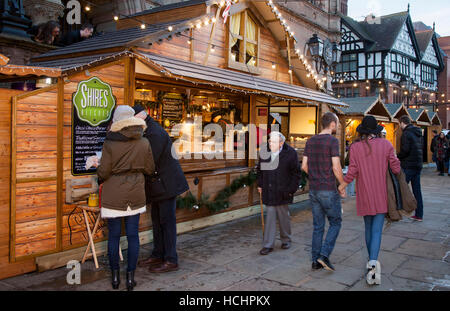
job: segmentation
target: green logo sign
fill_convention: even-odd
[[[79,119],[88,123],[92,126],[96,126],[110,119],[111,113],[115,106],[115,100],[110,85],[102,81],[98,77],[94,77],[88,80],[80,82],[76,92],[73,97],[73,103],[76,109],[77,113]]]

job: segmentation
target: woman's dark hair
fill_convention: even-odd
[[[371,147],[369,143],[369,139],[371,136],[372,135],[364,134],[359,133],[359,135],[354,141],[354,143],[359,142],[365,142],[367,145],[369,149],[369,154],[368,152],[367,156],[371,154],[372,150],[371,151]],[[374,137],[378,138],[381,138],[381,132]]]
[[[53,31],[55,28],[59,28],[60,30],[60,26],[58,22],[53,21],[49,21],[47,22],[39,25],[37,34],[35,38],[36,41],[44,43],[51,45],[55,42],[57,38],[53,38]]]

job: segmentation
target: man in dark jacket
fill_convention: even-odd
[[[270,133],[269,145],[271,153],[267,159],[260,158],[258,165],[258,190],[262,195],[262,201],[267,207],[267,214],[264,235],[263,247],[260,252],[261,255],[266,255],[272,251],[275,243],[276,229],[276,220],[278,219],[282,244],[282,249],[289,249],[291,244],[291,228],[288,204],[292,204],[294,193],[298,190],[301,176],[301,171],[297,153],[294,149],[285,143],[285,137],[279,132],[274,131]]]
[[[415,214],[412,218],[413,220],[422,221],[423,217],[423,203],[421,191],[420,178],[421,172],[423,165],[423,138],[422,129],[419,128],[411,124],[411,120],[407,115],[400,117],[400,123],[403,133],[401,137],[401,149],[397,156],[400,159],[402,168],[405,174],[407,183],[411,182],[414,195],[417,201],[417,208]]]
[[[153,230],[153,240],[154,246],[151,257],[138,263],[141,266],[149,266],[149,272],[160,273],[178,270],[178,258],[176,250],[176,197],[189,189],[188,184],[180,165],[177,159],[173,158],[171,150],[172,148],[172,141],[167,133],[154,119],[149,116],[141,105],[134,105],[134,109],[137,117],[145,120],[147,127],[144,135],[149,141],[152,149],[155,165],[155,174],[152,176],[146,176],[146,191],[147,203],[151,203],[151,215]]]
[[[430,148],[430,150],[432,153],[432,158],[433,162],[437,165],[436,148],[436,141],[439,136],[437,131],[435,130],[433,130],[433,136]]]

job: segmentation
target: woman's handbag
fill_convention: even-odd
[[[392,181],[394,194],[395,194],[396,204],[396,209],[398,210],[402,210],[403,208],[402,195],[400,187],[400,183],[395,174],[394,175],[390,167],[388,165],[388,170],[390,177]]]
[[[387,184],[388,206],[388,213],[386,216],[390,222],[402,220],[402,213],[411,214],[417,207],[417,202],[409,186],[406,182],[405,175],[401,169],[400,174],[393,174],[389,167],[387,174]],[[398,185],[394,185],[395,182]],[[399,205],[401,207],[399,210]]]

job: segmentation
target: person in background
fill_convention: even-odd
[[[447,170],[448,174],[449,177],[450,175],[450,131],[446,133],[446,138],[449,143],[449,149],[448,147],[446,157],[445,164],[445,169]]]
[[[288,204],[292,204],[294,194],[299,188],[301,176],[301,171],[297,153],[293,148],[286,144],[284,135],[276,131],[272,131],[269,136],[269,141],[270,157],[267,159],[260,158],[257,167],[257,179],[258,191],[262,196],[262,203],[267,206],[267,211],[266,222],[263,241],[263,247],[260,251],[260,255],[266,255],[273,251],[276,235],[276,223],[278,218],[280,230],[281,244],[281,249],[289,249],[291,245],[291,228],[289,210]]]
[[[129,106],[123,105],[117,107],[113,116],[113,122],[104,142],[100,164],[97,169],[98,180],[103,183],[101,202],[101,217],[108,219],[108,252],[109,262],[112,274],[112,289],[117,289],[120,283],[119,246],[123,220],[125,225],[128,243],[128,263],[126,277],[126,288],[131,291],[136,285],[134,278],[139,252],[139,242],[138,229],[140,214],[146,212],[145,181],[144,175],[150,175],[154,173],[154,164],[152,150],[147,139],[143,138],[143,133],[146,126],[144,121],[134,117],[134,110]]]
[[[54,21],[48,21],[48,22],[40,24],[36,26],[30,27],[32,28],[28,31],[32,36],[33,40],[37,42],[49,45],[54,45],[58,42],[60,34],[60,26],[58,22]]]
[[[444,162],[446,161],[449,147],[449,143],[445,136],[446,135],[442,132],[441,132],[436,140],[436,146],[435,144],[437,164],[438,163],[439,176],[444,176],[445,166]]]
[[[147,126],[144,136],[150,143],[152,150],[155,163],[155,172],[150,176],[146,176],[146,181],[145,185],[146,193],[146,200],[147,204],[151,204],[151,215],[153,230],[153,250],[149,258],[139,261],[138,265],[142,267],[149,267],[150,273],[162,273],[178,270],[178,256],[176,250],[177,235],[176,228],[176,197],[190,189],[178,160],[172,156],[172,142],[167,132],[151,117],[147,113],[142,105],[137,104],[133,108],[135,113],[135,117],[144,120]]]
[[[316,270],[324,268],[330,271],[336,270],[329,259],[334,247],[341,227],[342,219],[342,211],[340,195],[337,190],[336,178],[341,185],[344,181],[342,168],[340,162],[339,143],[338,139],[333,136],[337,131],[339,122],[338,118],[334,113],[328,112],[322,116],[322,123],[323,129],[321,133],[310,138],[306,144],[302,164],[302,170],[306,172],[309,176],[309,181],[310,189],[309,194],[312,207],[313,221],[314,229],[312,239],[312,269]],[[327,217],[329,222],[329,228],[324,242],[323,239],[325,228],[325,217]],[[345,193],[340,193],[343,197]]]
[[[423,221],[423,202],[421,190],[420,177],[423,164],[423,140],[422,129],[419,128],[411,124],[411,119],[406,115],[400,117],[400,126],[403,132],[401,138],[401,149],[397,156],[401,162],[401,166],[405,174],[406,180],[407,183],[411,182],[414,196],[415,196],[417,203],[417,208],[414,215],[410,218],[417,221]]]
[[[59,45],[63,46],[67,46],[81,41],[91,37],[93,33],[94,29],[93,25],[86,23],[81,26],[80,30],[78,30],[72,31],[64,35],[58,43]]]
[[[430,150],[432,153],[432,159],[435,164],[436,164],[437,170],[438,171],[439,171],[436,154],[436,141],[439,136],[437,130],[433,130],[433,136],[430,148]]]
[[[399,174],[401,169],[400,162],[396,156],[392,145],[388,140],[381,138],[382,126],[377,124],[376,119],[372,116],[365,116],[361,124],[356,128],[360,136],[351,146],[350,151],[350,163],[347,175],[344,178],[344,182],[338,187],[341,192],[345,191],[345,187],[356,178],[357,189],[356,200],[357,215],[364,217],[365,229],[365,237],[369,258],[367,265],[367,270],[366,280],[368,284],[381,284],[381,267],[378,257],[381,244],[382,232],[385,216],[388,212],[386,174],[389,166],[394,174]]]

